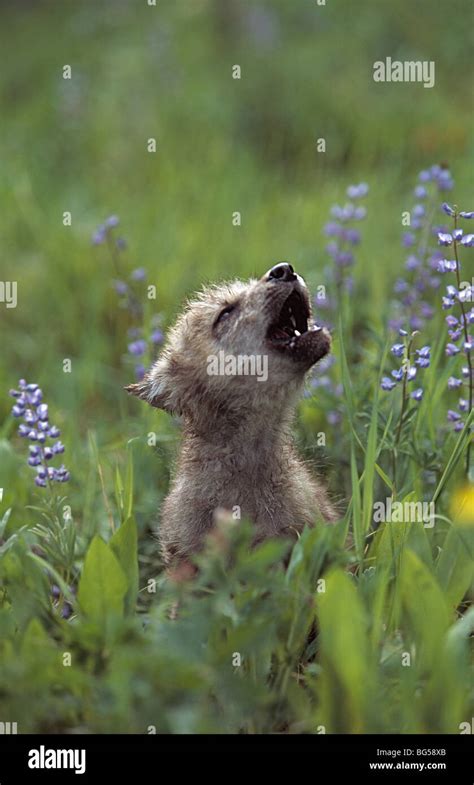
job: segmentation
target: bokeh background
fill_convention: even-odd
[[[146,266],[149,282],[157,286],[156,310],[165,328],[179,310],[185,296],[211,279],[262,274],[275,261],[289,258],[313,286],[325,282],[324,226],[331,204],[342,199],[349,182],[369,182],[368,216],[355,274],[368,326],[383,335],[387,319],[387,298],[402,263],[401,218],[419,169],[439,161],[449,164],[456,182],[455,200],[466,207],[473,160],[469,2],[455,0],[448,4],[331,0],[323,7],[312,0],[259,2],[240,0],[160,0],[155,8],[144,0],[23,2],[1,2],[1,146],[2,158],[0,238],[3,280],[18,280],[18,308],[0,308],[1,330],[0,389],[8,390],[21,375],[40,383],[58,412],[72,462],[83,472],[88,453],[87,432],[92,430],[113,461],[129,437],[121,416],[131,408],[121,387],[131,379],[125,364],[127,316],[120,311],[111,281],[116,276],[106,247],[90,245],[95,227],[112,213],[120,218],[119,234],[128,242],[123,257],[125,269]],[[382,84],[372,81],[373,62],[386,59],[435,60],[436,86],[428,90],[419,83]],[[146,515],[156,501],[157,467],[145,464],[142,503]],[[176,432],[166,417],[161,419],[164,458],[157,474],[166,473]],[[15,458],[8,452],[0,463],[6,504],[18,466]],[[4,436],[12,430],[7,394],[0,397]],[[63,358],[72,359],[73,373],[62,373]],[[157,153],[147,152],[147,139],[156,137]],[[232,212],[241,211],[242,226],[232,226]],[[72,212],[72,227],[62,226],[64,211]],[[316,139],[326,139],[326,153],[317,153]],[[84,509],[84,497],[73,481],[79,508]],[[231,79],[234,64],[241,65],[241,80]],[[72,67],[72,79],[63,80],[63,65]],[[143,420],[134,432],[143,433]]]

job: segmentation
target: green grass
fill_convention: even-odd
[[[432,295],[435,315],[416,345],[431,344],[432,365],[423,372],[424,399],[408,411],[397,439],[401,406],[400,391],[381,392],[379,379],[393,368],[387,329],[394,281],[402,275],[406,251],[400,246],[402,212],[411,208],[418,170],[446,160],[456,183],[447,199],[468,210],[473,154],[468,85],[467,3],[461,0],[437,7],[427,0],[415,4],[330,1],[325,8],[289,2],[176,2],[152,8],[126,0],[112,4],[85,1],[78,4],[38,2],[2,10],[2,178],[0,183],[2,280],[18,281],[18,308],[0,308],[3,341],[0,362],[0,655],[0,721],[18,721],[19,731],[156,732],[455,733],[472,715],[472,675],[468,645],[473,629],[474,500],[464,466],[470,429],[455,434],[445,421],[458,396],[445,388],[459,361],[445,357],[446,329],[438,292]],[[115,274],[107,248],[89,244],[94,229],[108,214],[120,215],[119,233],[128,243],[121,262],[124,273],[143,265],[158,296],[146,306],[169,327],[187,295],[208,281],[262,274],[277,260],[290,259],[312,289],[329,283],[323,228],[333,203],[344,203],[347,184],[364,181],[370,184],[351,296],[343,299],[335,323],[332,380],[344,389],[340,399],[321,389],[301,402],[296,429],[300,451],[321,469],[342,510],[340,524],[306,531],[297,543],[267,542],[252,551],[250,524],[226,527],[199,557],[200,573],[194,584],[175,586],[164,579],[155,530],[179,443],[179,424],[163,412],[146,408],[123,393],[134,372],[124,361],[130,322],[110,283]],[[64,459],[73,476],[59,500],[35,489],[6,393],[22,376],[41,385],[66,448]],[[371,63],[387,57],[436,61],[436,86],[374,84]],[[435,501],[434,527],[407,520],[373,526],[374,503],[391,497],[395,501]],[[468,248],[462,254],[466,278],[473,277]],[[326,137],[327,153],[316,153],[316,138]],[[61,79],[63,64],[72,65],[72,82]],[[242,80],[229,78],[235,63],[242,65]],[[157,138],[157,154],[145,151],[148,138]],[[174,622],[168,614],[177,600],[181,611]],[[72,211],[72,227],[62,225],[63,212]],[[242,226],[232,226],[232,212],[242,213]],[[74,609],[68,620],[60,615],[66,602]],[[342,417],[337,425],[328,424],[336,408]],[[316,446],[319,433],[327,435],[325,448]],[[64,359],[72,360],[72,373],[63,373]],[[51,583],[61,590],[53,601]]]

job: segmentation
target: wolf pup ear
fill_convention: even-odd
[[[151,405],[156,406],[160,409],[160,404],[155,402],[151,396],[152,394],[152,386],[150,381],[145,377],[141,382],[135,383],[129,385],[124,388],[129,394],[134,395],[143,400],[147,401]]]
[[[145,376],[141,381],[127,386],[124,389],[129,393],[145,401],[154,407],[162,409],[170,413],[178,413],[175,398],[172,390],[169,385],[169,377],[164,372],[163,363],[158,362]]]

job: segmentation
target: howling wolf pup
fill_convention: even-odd
[[[270,536],[291,535],[320,520],[335,521],[337,516],[324,488],[310,473],[295,451],[290,431],[295,406],[302,389],[306,372],[330,351],[330,334],[311,322],[310,298],[304,281],[287,262],[272,267],[260,280],[239,281],[207,288],[190,303],[171,331],[162,354],[141,382],[126,387],[128,391],[154,406],[182,416],[184,428],[183,442],[173,484],[162,508],[160,538],[165,563],[170,567],[179,565],[200,548],[207,533],[212,529],[216,510],[240,508],[241,517],[250,519],[256,526],[256,542]]]

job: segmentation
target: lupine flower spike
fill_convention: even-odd
[[[54,469],[50,462],[65,451],[64,445],[59,440],[60,432],[58,428],[50,422],[48,405],[43,402],[43,393],[37,384],[28,384],[24,379],[20,379],[17,390],[11,390],[10,394],[15,400],[11,415],[23,421],[19,426],[18,432],[20,436],[30,441],[28,464],[36,469],[35,484],[39,487],[47,487],[49,483],[55,482],[64,483],[70,479],[70,474],[64,465]]]
[[[417,185],[414,190],[415,203],[410,210],[410,222],[409,231],[405,231],[402,237],[402,246],[409,250],[405,263],[405,274],[395,281],[394,291],[393,315],[388,325],[396,331],[408,323],[410,330],[422,330],[427,320],[433,318],[434,310],[430,301],[432,292],[440,287],[439,263],[443,255],[439,248],[434,247],[434,238],[438,231],[442,231],[443,227],[432,226],[439,194],[453,188],[453,181],[449,170],[436,165],[419,173]]]
[[[458,225],[459,219],[469,220],[474,217],[474,212],[459,211],[456,205],[452,206],[445,202],[442,206],[442,210],[453,219],[453,228],[449,231],[438,231],[438,241],[440,246],[450,250],[449,257],[440,259],[438,268],[440,273],[455,275],[455,283],[447,285],[442,301],[443,309],[450,312],[446,317],[449,338],[445,351],[446,355],[451,358],[458,358],[461,367],[457,374],[448,378],[448,389],[458,391],[459,397],[457,409],[449,409],[447,415],[448,422],[452,423],[455,431],[462,431],[465,423],[465,415],[469,415],[473,407],[474,387],[472,353],[474,346],[474,340],[469,328],[474,322],[474,310],[472,306],[474,291],[470,282],[462,281],[460,250],[474,246],[474,233],[465,233]],[[466,457],[468,473],[469,471],[469,446]]]
[[[153,315],[146,330],[144,324],[144,312],[141,295],[141,284],[146,281],[148,271],[143,267],[134,268],[127,277],[122,274],[122,264],[120,252],[126,248],[126,242],[121,238],[115,238],[114,231],[119,224],[119,218],[113,214],[102,223],[93,235],[92,241],[94,245],[107,244],[109,249],[117,278],[113,282],[114,289],[119,297],[119,305],[129,313],[131,320],[136,324],[128,329],[128,351],[127,360],[132,360],[136,379],[141,380],[145,373],[147,366],[151,365],[156,357],[156,347],[163,342],[163,334],[160,328],[162,318],[158,315]]]

